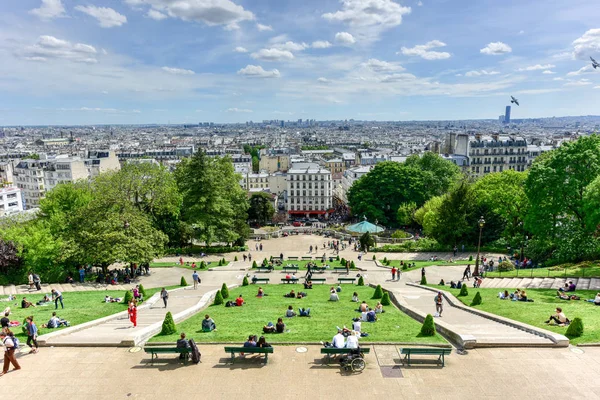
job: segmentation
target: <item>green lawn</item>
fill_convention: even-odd
[[[543,278],[548,277],[570,278],[583,277],[600,277],[600,263],[596,262],[585,262],[578,264],[566,264],[550,267],[517,270],[506,272],[492,272],[485,274],[489,277],[504,277],[508,278],[513,277],[539,277]]]
[[[266,295],[263,299],[255,297],[259,285],[235,288],[230,291],[230,299],[234,300],[241,293],[248,303],[242,307],[211,306],[177,325],[177,334],[166,336],[158,335],[149,340],[155,342],[176,342],[181,331],[198,342],[233,342],[242,343],[251,334],[262,335],[262,327],[269,322],[276,324],[278,317],[283,317],[288,306],[292,305],[297,313],[299,307],[311,308],[311,318],[300,317],[284,318],[287,331],[283,334],[267,334],[267,341],[288,343],[330,341],[336,331],[336,326],[344,326],[351,327],[353,318],[360,315],[356,310],[358,304],[350,301],[354,291],[358,292],[360,300],[365,299],[369,305],[374,306],[377,302],[371,299],[375,289],[366,286],[342,285],[339,302],[328,302],[330,285],[314,285],[314,289],[304,290],[302,285],[283,285],[263,285]],[[377,342],[400,342],[445,343],[444,339],[438,335],[434,337],[417,337],[422,325],[392,306],[387,306],[384,313],[376,323],[363,322],[362,330],[370,334],[362,341]],[[201,322],[205,314],[209,314],[215,321],[218,330],[208,333],[201,332]],[[302,299],[291,299],[282,297],[291,290],[307,292],[307,297]]]
[[[127,305],[122,303],[105,303],[104,299],[107,295],[115,298],[117,297],[124,298],[125,292],[121,290],[109,290],[101,291],[63,292],[63,301],[65,308],[61,310],[60,303],[58,310],[55,310],[54,303],[50,303],[46,306],[38,306],[25,309],[20,308],[21,301],[23,297],[35,304],[38,301],[43,299],[45,293],[41,292],[33,294],[21,295],[17,295],[17,299],[12,302],[4,302],[0,303],[0,307],[11,306],[11,314],[9,317],[11,321],[18,321],[22,323],[25,318],[32,315],[41,335],[58,330],[41,328],[41,324],[46,324],[52,315],[52,312],[56,311],[58,316],[69,321],[72,326],[87,322],[114,314],[123,311],[127,309]],[[26,336],[22,331],[22,325],[18,327],[10,328],[21,340],[26,340]],[[147,299],[162,288],[154,288],[152,289],[146,289]]]
[[[561,307],[568,318],[572,320],[576,317],[582,318],[584,325],[584,333],[581,337],[571,339],[572,344],[600,342],[600,307],[582,300],[578,301],[569,301],[561,300],[556,297],[556,290],[548,289],[527,289],[528,297],[535,302],[522,302],[506,300],[500,300],[497,296],[502,289],[491,288],[487,289],[476,289],[468,287],[469,295],[465,297],[457,297],[466,305],[470,305],[475,294],[479,291],[482,297],[482,304],[474,307],[478,309],[559,333],[565,334],[567,327],[549,326],[544,323],[557,307]],[[583,299],[590,299],[597,295],[595,291],[581,291],[575,293]],[[461,290],[450,289],[447,285],[444,289],[457,296]],[[429,285],[435,288],[441,287],[436,285]]]
[[[328,265],[332,268],[337,267],[345,267],[345,265],[342,265],[340,261],[333,260],[333,262],[329,262],[328,258],[325,263],[321,263],[321,259],[311,261],[303,260],[299,260],[297,261],[293,260],[289,261],[284,259],[284,261],[281,266],[274,265],[274,270],[283,270],[284,266],[291,265],[298,266],[302,270],[306,270],[306,265],[311,262],[315,264],[320,267],[324,265]],[[263,260],[256,260],[259,267],[261,266]],[[351,270],[358,270],[355,268],[351,268]]]
[[[191,265],[191,262],[187,262],[181,265],[177,262],[150,262],[150,268],[170,268],[175,267],[187,269],[194,270]],[[209,266],[205,269],[219,267],[218,261],[211,261]],[[195,270],[201,270],[200,265],[201,261],[197,261]],[[230,262],[226,260],[228,264],[222,266],[228,266]],[[204,262],[207,264],[209,262]]]
[[[416,264],[416,267],[411,267],[407,269],[402,269],[403,272],[410,271],[423,268],[423,267],[436,266],[448,266],[465,265],[469,263],[468,261],[461,261],[452,263],[445,261],[423,261],[403,260],[404,263]],[[397,268],[402,268],[400,265],[400,260],[389,260],[389,266],[391,269],[394,265]],[[378,260],[383,265],[383,258]],[[385,265],[388,266],[388,264]]]

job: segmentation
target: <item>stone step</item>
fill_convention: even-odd
[[[551,289],[555,289],[557,290],[562,287],[564,287],[565,282],[564,280],[559,278],[555,278],[553,283],[552,284]]]
[[[531,282],[527,288],[534,289],[540,288],[543,282],[543,278],[533,278]]]
[[[493,278],[488,278],[484,279],[481,285],[482,288],[492,288],[496,287],[494,285],[498,284],[499,279]]]
[[[600,279],[596,278],[591,278],[590,281],[589,290],[600,290]]]
[[[522,280],[524,279],[520,278],[513,278],[508,282],[507,287],[510,288],[521,288]]]
[[[7,294],[13,294],[13,295],[17,293],[17,289],[15,285],[7,285],[9,286],[5,287],[6,291],[4,292]]]
[[[3,286],[0,286],[0,295],[3,296],[5,295],[4,288]]]
[[[588,290],[590,286],[590,278],[580,278],[577,285],[577,289],[580,290]]]
[[[531,283],[533,282],[533,278],[523,278],[521,282],[521,288],[529,288]]]
[[[543,280],[540,286],[540,289],[550,289],[556,280],[553,278],[543,278]]]

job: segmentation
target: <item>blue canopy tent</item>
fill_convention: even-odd
[[[371,223],[366,220],[357,223],[346,227],[346,230],[352,232],[360,234],[367,233],[365,232],[376,233],[383,232],[385,229],[382,227]]]

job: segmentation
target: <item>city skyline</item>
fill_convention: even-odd
[[[519,98],[521,105],[512,107],[512,119],[599,114],[595,106],[600,98],[600,71],[593,69],[588,56],[600,57],[600,27],[591,22],[600,18],[600,10],[588,1],[572,1],[567,10],[540,0],[524,3],[511,0],[497,4],[491,0],[478,2],[363,0],[286,2],[238,0],[95,0],[79,4],[69,0],[9,0],[0,5],[0,56],[5,60],[0,67],[0,126],[17,125],[150,124],[214,122],[231,123],[248,121],[313,119],[322,120],[460,120],[497,119],[509,102],[511,94]]]

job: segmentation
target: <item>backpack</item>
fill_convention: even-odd
[[[190,338],[189,343],[190,347],[192,351],[191,354],[191,359],[194,364],[198,364],[200,362],[201,354],[194,340]]]
[[[9,336],[13,342],[14,344],[14,350],[18,350],[20,346],[20,343],[18,339],[14,336]],[[3,342],[4,345],[5,343],[6,338]]]

